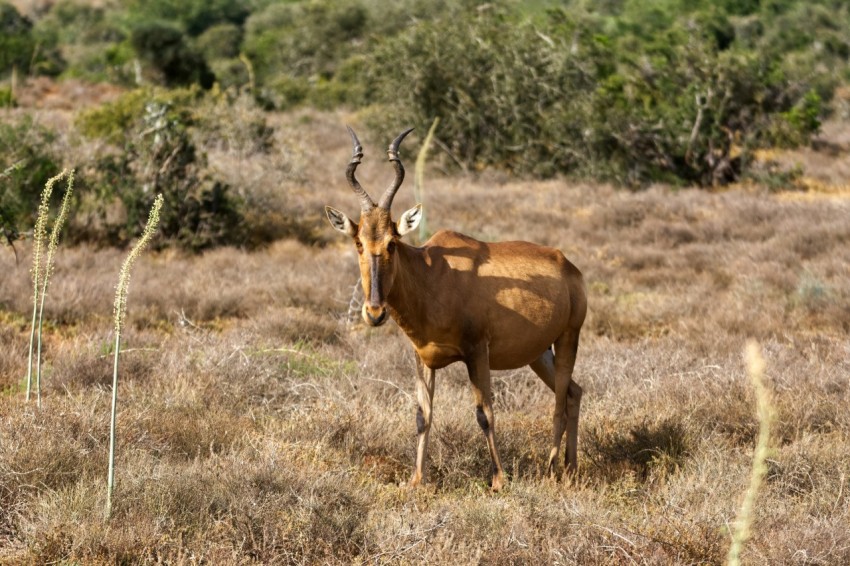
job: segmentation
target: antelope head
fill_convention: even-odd
[[[342,212],[329,206],[325,207],[327,216],[333,228],[353,238],[358,253],[361,278],[365,299],[362,311],[363,320],[370,326],[381,326],[388,318],[386,301],[395,279],[398,267],[397,255],[400,238],[417,227],[422,215],[421,203],[403,213],[398,222],[393,222],[391,215],[392,201],[404,178],[405,171],[398,154],[398,149],[401,142],[414,128],[407,129],[392,141],[388,148],[388,156],[395,169],[395,178],[376,205],[356,179],[355,172],[363,156],[362,147],[354,131],[349,127],[353,148],[353,154],[346,171],[346,177],[350,186],[360,200],[361,212],[359,222],[355,223]]]

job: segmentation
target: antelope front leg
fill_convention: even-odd
[[[472,356],[466,362],[468,371],[476,401],[476,418],[486,438],[492,462],[492,472],[491,489],[495,492],[500,491],[505,483],[504,474],[497,451],[495,440],[495,425],[492,404],[491,381],[489,362],[489,350],[486,343],[476,349]]]
[[[416,358],[417,374],[416,391],[418,404],[416,416],[417,436],[417,447],[415,468],[409,484],[412,488],[425,481],[425,467],[429,434],[432,420],[432,405],[436,371],[424,365],[417,353]]]

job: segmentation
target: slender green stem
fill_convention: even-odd
[[[120,347],[120,332],[116,332],[114,351],[111,415],[110,426],[109,463],[108,469],[107,500],[106,515],[107,519],[111,517],[112,511],[112,496],[114,488],[114,463],[116,431],[118,371]]]
[[[26,401],[29,402],[31,395],[32,378],[33,360],[33,353],[35,341],[37,314],[37,291],[34,297],[33,313],[31,325],[31,332],[28,359],[28,365],[26,383]]]
[[[36,369],[36,397],[37,407],[41,409],[41,380],[42,338],[43,316],[43,312],[46,293],[47,281],[45,277],[45,284],[40,297],[40,306],[38,319],[37,346]]]

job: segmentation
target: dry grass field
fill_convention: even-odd
[[[717,192],[656,187],[636,193],[564,181],[518,182],[488,171],[475,177],[429,170],[426,200],[429,227],[452,228],[483,239],[523,239],[558,247],[585,273],[590,302],[574,377],[585,390],[579,433],[579,474],[575,480],[552,481],[544,474],[554,397],[529,369],[494,373],[497,441],[511,483],[496,496],[486,487],[490,463],[465,372],[459,365],[438,373],[427,486],[411,491],[404,486],[412,470],[416,438],[413,352],[394,323],[373,330],[347,317],[357,273],[355,248],[324,223],[324,203],[354,214],[358,203],[343,179],[350,148],[343,125],[350,115],[303,113],[275,118],[282,154],[253,158],[209,150],[210,161],[232,183],[300,215],[315,244],[284,240],[256,252],[224,248],[193,257],[167,251],[141,257],[131,282],[120,383],[115,511],[105,522],[113,293],[124,251],[83,246],[60,248],[46,311],[43,407],[25,403],[23,393],[31,300],[28,243],[19,246],[19,263],[7,247],[0,253],[0,564],[291,564],[339,563],[526,564],[716,564],[724,561],[730,540],[729,529],[747,486],[758,424],[742,354],[748,337],[762,344],[778,420],[766,480],[756,502],[753,535],[742,556],[748,564],[849,564],[850,552],[850,200],[840,192],[779,193],[748,186]],[[381,140],[365,140],[366,157],[358,176],[373,193],[391,178]],[[414,204],[409,175],[396,200],[396,212]],[[412,173],[415,138],[403,155]]]

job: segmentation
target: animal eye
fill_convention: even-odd
[[[395,242],[391,241],[387,246],[387,252],[390,254],[394,253],[396,245]]]
[[[363,246],[361,241],[359,240],[355,240],[355,242],[358,254],[362,254],[363,250]]]

